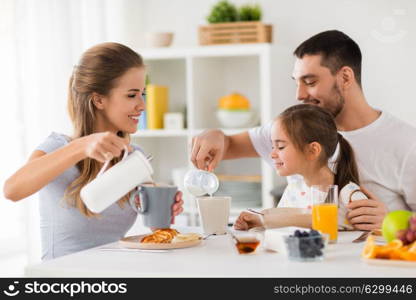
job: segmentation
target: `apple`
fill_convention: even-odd
[[[407,229],[409,225],[409,220],[412,215],[412,211],[401,210],[397,210],[391,212],[386,215],[383,221],[382,226],[382,232],[384,239],[388,242],[389,242],[396,238],[396,233],[401,230]]]

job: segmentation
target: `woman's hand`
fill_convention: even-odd
[[[175,201],[173,205],[172,206],[172,215],[171,224],[174,224],[175,219],[175,215],[176,216],[183,212],[183,206],[184,202],[182,198],[183,193],[180,191],[178,191],[175,196]]]
[[[93,134],[80,138],[79,137],[79,142],[81,143],[84,150],[84,156],[92,158],[102,163],[103,163],[107,160],[110,160],[114,157],[119,157],[124,149],[125,145],[129,149],[127,150],[132,151],[131,147],[126,139],[122,138],[111,132],[102,132]]]
[[[237,230],[247,230],[254,227],[258,227],[263,225],[261,220],[259,216],[252,213],[246,212],[242,212],[239,216],[234,224],[234,228]]]
[[[172,211],[171,224],[174,224],[175,216],[176,216],[183,212],[183,206],[184,202],[182,198],[183,193],[180,191],[178,191],[175,196],[175,201],[172,206]],[[138,194],[136,194],[135,197],[135,201],[136,207],[139,207],[140,205],[140,199]]]

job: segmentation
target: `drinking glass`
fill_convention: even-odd
[[[336,243],[337,239],[338,231],[338,185],[313,185],[311,188],[312,212],[312,228],[319,231],[323,233],[329,234],[329,243]]]

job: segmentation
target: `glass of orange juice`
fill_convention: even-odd
[[[329,234],[329,243],[336,243],[338,234],[338,185],[313,185],[311,188],[312,212],[312,228],[319,231],[323,233]]]

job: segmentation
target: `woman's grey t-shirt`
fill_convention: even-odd
[[[114,242],[122,238],[135,222],[137,216],[136,212],[127,201],[122,209],[116,202],[105,210],[97,217],[88,218],[80,213],[77,208],[69,206],[63,198],[66,189],[80,174],[79,170],[74,166],[69,168],[39,191],[40,226],[42,247],[42,260],[50,259],[94,247],[104,244]],[[52,152],[68,144],[69,138],[62,134],[52,133],[45,141],[35,149],[48,153]]]

